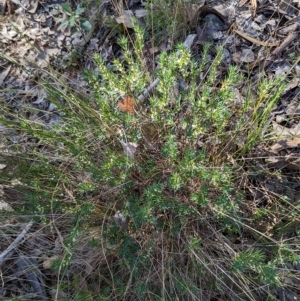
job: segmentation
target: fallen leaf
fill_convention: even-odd
[[[133,115],[134,113],[134,107],[133,103],[132,98],[131,98],[127,96],[128,97],[123,98],[123,100],[118,102],[118,104],[117,104],[119,108],[122,112],[127,112]]]
[[[299,124],[292,128],[288,128],[280,125],[275,122],[273,122],[273,133],[274,133],[279,136],[296,136],[300,135],[300,126]]]
[[[300,147],[300,138],[295,138],[293,139],[282,139],[277,142],[272,146],[271,146],[270,150],[275,153],[277,153],[281,150],[289,148],[295,148]]]
[[[272,168],[275,168],[279,170],[286,168],[291,170],[295,170],[299,171],[300,166],[299,163],[299,154],[298,154],[293,153],[293,154],[283,156],[285,157],[279,156],[272,156],[265,159],[266,163],[269,163]]]
[[[253,62],[255,60],[254,55],[254,54],[251,49],[243,49],[242,52],[240,59],[241,62]]]
[[[135,12],[135,16],[138,18],[144,17],[148,14],[148,10],[144,9],[137,9]]]
[[[123,13],[124,14],[120,16],[115,18],[115,19],[118,24],[122,24],[126,27],[129,28],[133,28],[132,20],[134,17],[134,15],[132,11],[130,10],[124,10]]]
[[[127,226],[127,221],[125,217],[124,217],[120,211],[117,211],[113,218],[114,218],[115,222],[122,228],[120,229],[125,229]]]
[[[132,142],[126,142],[120,141],[123,147],[124,151],[124,152],[126,156],[131,158],[134,159],[135,151],[136,153],[137,144]]]
[[[32,14],[34,14],[36,12],[39,2],[40,1],[30,1],[30,5],[27,9],[28,12]]]
[[[235,63],[240,63],[241,59],[241,52],[235,52],[232,54],[232,58]]]

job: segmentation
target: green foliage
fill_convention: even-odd
[[[67,26],[80,28],[84,30],[91,30],[92,25],[89,21],[85,19],[81,19],[80,16],[85,10],[86,9],[78,5],[75,11],[71,10],[73,9],[66,3],[62,3],[61,6],[64,12],[68,15],[68,19],[60,24],[58,28],[58,30],[64,30]]]
[[[72,228],[69,237],[64,242],[65,248],[63,257],[53,262],[53,269],[64,276],[72,262],[75,244],[81,230],[93,223],[96,205],[100,207],[97,217],[101,219],[100,243],[94,239],[89,240],[88,248],[105,250],[105,262],[97,275],[101,288],[98,300],[134,300],[141,298],[156,300],[197,300],[204,286],[225,296],[227,300],[252,296],[251,287],[245,287],[245,283],[254,282],[258,285],[278,286],[280,282],[276,265],[299,260],[293,249],[285,247],[270,250],[270,256],[259,250],[249,250],[238,252],[234,258],[229,239],[238,239],[242,232],[252,230],[243,212],[245,200],[235,181],[239,176],[233,163],[234,157],[244,153],[257,143],[270,112],[283,91],[286,84],[277,78],[262,81],[258,88],[258,98],[250,106],[250,101],[240,104],[235,101],[235,87],[243,78],[236,66],[230,66],[224,79],[220,75],[219,68],[222,62],[222,48],[217,46],[214,58],[209,62],[209,45],[204,45],[201,61],[193,61],[191,52],[180,43],[173,52],[164,51],[158,58],[158,68],[153,76],[147,68],[143,53],[143,30],[135,25],[135,40],[120,38],[119,43],[123,50],[123,56],[108,65],[99,54],[94,57],[99,73],[85,72],[85,78],[94,95],[85,98],[70,89],[58,78],[54,82],[41,79],[41,83],[47,92],[50,101],[55,104],[63,116],[63,122],[50,127],[32,121],[9,105],[0,121],[35,138],[41,147],[27,146],[27,157],[15,163],[22,171],[26,170],[25,184],[30,188],[25,209],[33,214],[46,214],[57,212],[71,215]],[[70,16],[67,25],[76,25],[76,18],[84,11],[78,8],[74,13],[69,6],[63,4],[63,8]],[[135,112],[120,109],[120,100],[125,97],[130,97]],[[120,227],[112,217],[118,209],[127,220],[127,227]],[[158,78],[158,84],[148,97],[140,97],[154,77]],[[91,300],[95,297],[89,290],[77,294],[76,300]],[[267,215],[266,210],[258,209],[251,218],[258,223]],[[130,156],[126,150],[129,143],[138,145]],[[232,280],[233,294],[227,296],[228,280]],[[60,201],[62,194],[71,198],[72,203]],[[244,145],[240,146],[236,142],[242,135],[245,140]],[[75,286],[78,280],[75,276],[71,285]],[[199,80],[199,74],[205,75]]]
[[[233,263],[233,269],[238,272],[251,271],[256,272],[261,283],[268,284],[273,286],[279,284],[279,279],[274,263],[268,262],[266,265],[264,262],[265,260],[265,256],[262,251],[258,250],[254,251],[248,250],[249,251],[239,252],[237,255]]]

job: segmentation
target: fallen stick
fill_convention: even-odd
[[[14,253],[14,249],[20,244],[28,231],[29,231],[33,224],[33,221],[30,221],[25,227],[23,230],[17,237],[9,247],[0,254],[0,268],[1,268],[4,262],[9,258],[9,254],[13,254]]]
[[[19,258],[15,261],[20,270],[22,274],[24,274],[28,283],[30,284],[35,291],[41,301],[45,301],[47,300],[44,286],[42,279],[42,275],[41,271],[37,268],[36,264],[33,259],[28,258],[22,254],[21,254]]]
[[[274,51],[273,50],[271,54],[274,56],[278,56],[288,45],[298,37],[298,33],[296,32],[293,33],[287,36],[283,42],[282,42],[280,46],[278,46]]]

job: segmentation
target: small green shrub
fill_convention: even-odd
[[[71,90],[60,80],[40,82],[47,91],[49,98],[63,115],[63,123],[49,127],[30,120],[12,106],[6,105],[5,115],[0,121],[30,135],[39,141],[39,147],[26,146],[28,157],[32,159],[27,170],[26,184],[30,189],[27,208],[35,206],[34,213],[45,214],[56,212],[73,215],[74,226],[66,245],[66,257],[55,262],[56,269],[65,272],[71,263],[79,229],[87,228],[93,224],[93,216],[101,219],[101,235],[99,244],[93,241],[91,249],[100,244],[106,251],[105,264],[102,264],[98,277],[100,287],[99,300],[137,300],[142,297],[151,300],[203,300],[209,295],[222,296],[228,300],[239,298],[254,300],[253,287],[280,285],[276,269],[276,260],[280,251],[267,256],[260,250],[235,252],[229,238],[236,239],[246,230],[254,235],[257,231],[248,226],[243,213],[245,198],[234,182],[239,175],[232,163],[233,158],[246,153],[257,142],[266,122],[267,117],[285,87],[285,83],[278,79],[262,81],[258,89],[258,97],[253,104],[248,98],[244,104],[236,101],[234,88],[243,78],[236,66],[230,66],[225,78],[220,77],[218,69],[222,61],[222,47],[217,47],[214,59],[208,63],[209,44],[204,47],[201,62],[194,62],[188,49],[179,44],[173,52],[163,52],[159,57],[155,76],[160,82],[148,97],[141,97],[153,78],[143,56],[143,33],[140,27],[135,27],[135,41],[131,42],[123,37],[118,41],[123,50],[122,59],[116,59],[108,67],[99,54],[94,57],[99,73],[85,72],[85,78],[93,93],[93,97],[84,97]],[[119,227],[112,217],[119,210],[126,220],[127,227]],[[93,298],[88,291],[77,295],[76,300]],[[72,204],[60,200],[67,193],[72,200]],[[262,218],[266,212],[259,210],[254,217],[258,220]],[[204,78],[199,81],[199,74],[205,73]],[[244,144],[239,143],[242,135]]]

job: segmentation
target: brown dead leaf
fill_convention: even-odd
[[[286,139],[282,139],[277,142],[272,146],[271,146],[270,150],[274,153],[278,154],[278,152],[284,149],[291,148],[295,148],[300,147],[300,138],[299,138],[295,137],[297,138]]]
[[[131,114],[132,115],[133,115],[135,111],[134,110],[134,105],[133,101],[131,97],[126,96],[126,97],[123,98],[121,102],[120,100],[117,104],[117,105],[122,112],[127,112]]]

